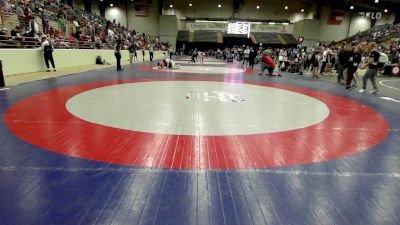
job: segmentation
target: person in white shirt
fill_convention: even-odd
[[[325,71],[326,66],[328,62],[328,54],[330,54],[330,50],[331,49],[327,48],[323,51],[322,56],[322,63],[320,71],[320,75],[322,75]]]
[[[44,58],[47,69],[47,72],[50,72],[49,60],[52,66],[54,71],[56,71],[55,65],[54,61],[53,56],[52,54],[54,49],[52,43],[48,40],[47,39],[46,35],[42,36],[42,40],[41,49],[44,55]]]
[[[245,65],[247,67],[249,62],[250,52],[250,50],[248,46],[247,46],[245,50],[244,51],[244,59],[242,65],[243,66]]]
[[[200,56],[201,63],[205,62],[204,61],[204,59],[205,53],[200,51],[198,52],[198,56]]]

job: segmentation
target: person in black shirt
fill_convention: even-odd
[[[117,40],[117,42],[115,48],[115,55],[117,62],[117,71],[118,71],[122,70],[121,65],[121,42],[122,44],[121,40]]]
[[[368,69],[363,78],[363,88],[358,92],[362,93],[366,92],[366,88],[368,79],[370,79],[374,88],[371,92],[372,93],[376,93],[379,91],[377,87],[376,81],[376,77],[378,72],[380,68],[379,61],[380,54],[377,50],[376,47],[376,43],[372,42],[367,46],[370,52],[370,53],[368,62],[362,67],[364,69],[368,67]]]
[[[249,61],[249,67],[253,69],[254,69],[255,59],[257,57],[257,53],[253,48],[253,47],[250,48]]]
[[[347,63],[347,74],[346,89],[349,89],[352,81],[353,81],[353,78],[356,81],[354,77],[355,72],[356,72],[358,67],[361,62],[361,57],[362,59],[360,47],[355,46],[357,47],[354,47],[352,52],[349,53],[349,55]]]
[[[338,67],[338,75],[337,80],[339,84],[344,78],[343,71],[345,70],[347,62],[348,56],[348,52],[345,51],[345,46],[343,46],[340,50],[340,51],[338,55],[338,62],[339,60]]]

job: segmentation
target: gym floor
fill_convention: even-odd
[[[0,222],[5,225],[84,224],[223,225],[254,225],[259,224],[306,225],[329,224],[400,225],[400,196],[397,191],[400,186],[400,78],[380,78],[380,94],[357,93],[359,87],[348,90],[336,83],[336,77],[326,76],[318,79],[286,73],[281,77],[260,76],[258,70],[243,69],[239,63],[229,63],[208,59],[202,64],[187,63],[187,58],[179,58],[180,70],[158,70],[155,62],[126,65],[118,72],[112,67],[24,83],[0,91],[0,111],[2,118],[0,125]]]

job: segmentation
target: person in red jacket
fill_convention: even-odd
[[[267,50],[263,52],[263,54],[261,64],[261,74],[259,75],[263,75],[264,70],[266,70],[267,69],[269,73],[268,75],[270,76],[274,76],[273,74],[274,68],[275,70],[276,65],[275,61],[271,58],[272,52],[268,50]],[[278,73],[278,76],[280,76],[282,75]]]

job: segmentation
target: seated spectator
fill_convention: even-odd
[[[32,19],[29,22],[28,29],[26,33],[28,37],[34,37],[37,33],[38,35],[39,30],[39,26],[38,25],[35,21],[36,20]]]
[[[2,28],[0,31],[0,42],[1,42],[9,40],[7,33],[8,32],[7,28]]]

